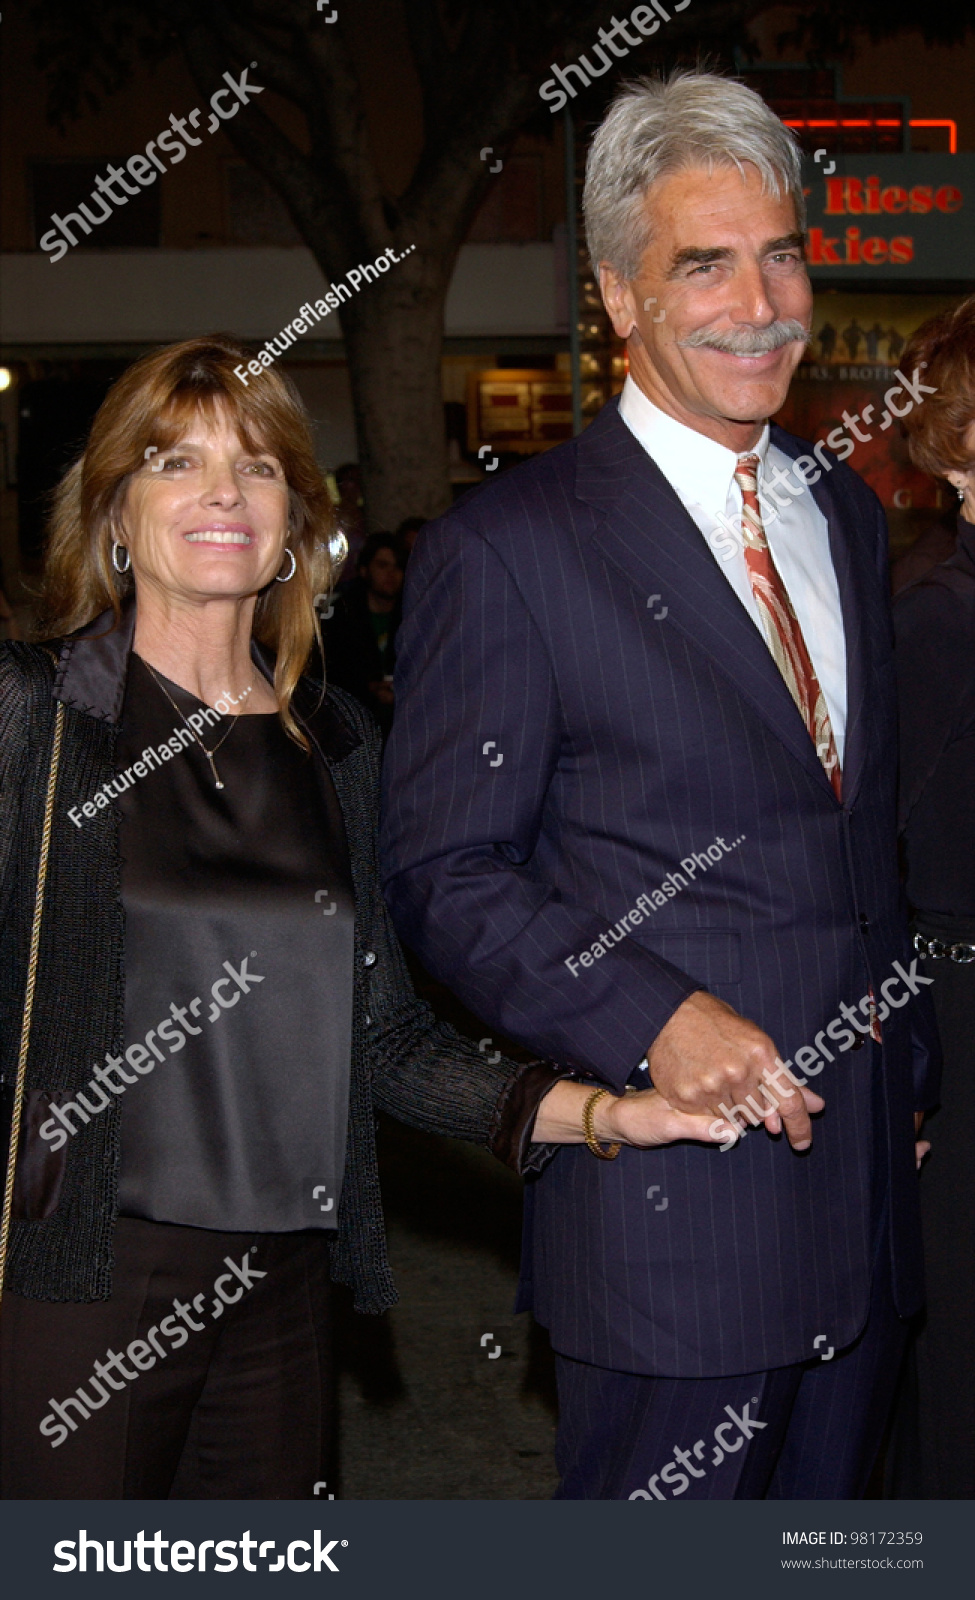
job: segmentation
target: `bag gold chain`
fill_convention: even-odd
[[[45,806],[32,925],[23,1021],[16,1077],[0,1231],[0,1298],[3,1291],[13,1207],[13,1200],[33,1008],[35,993],[42,917],[53,822],[53,815],[64,720],[64,704],[59,702],[56,710],[55,727]]]

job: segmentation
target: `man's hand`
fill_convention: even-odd
[[[825,1108],[822,1099],[807,1088],[799,1088],[789,1080],[773,1041],[757,1026],[712,995],[699,990],[680,1005],[658,1035],[647,1057],[653,1084],[676,1112],[725,1119],[738,1105],[743,1124],[764,1122],[768,1133],[778,1134],[784,1129],[792,1148],[804,1151],[812,1142],[810,1113]]]

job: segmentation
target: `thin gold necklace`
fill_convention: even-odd
[[[148,661],[140,657],[155,682],[178,715],[179,715],[208,760],[216,788],[221,790],[226,786],[219,778],[213,758],[234,729],[239,718],[239,713],[233,716],[230,726],[212,750],[207,748],[182,711],[158,677]]]

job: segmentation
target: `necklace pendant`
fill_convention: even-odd
[[[218,789],[223,789],[225,786],[223,782],[218,779],[215,782],[215,787]]]

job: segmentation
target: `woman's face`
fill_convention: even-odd
[[[288,529],[289,494],[281,463],[269,453],[254,454],[245,448],[228,417],[220,411],[212,424],[199,413],[173,448],[152,453],[128,485],[121,516],[122,540],[129,548],[135,585],[164,592],[171,598],[192,601],[240,598],[256,594],[288,564],[284,552]]]

